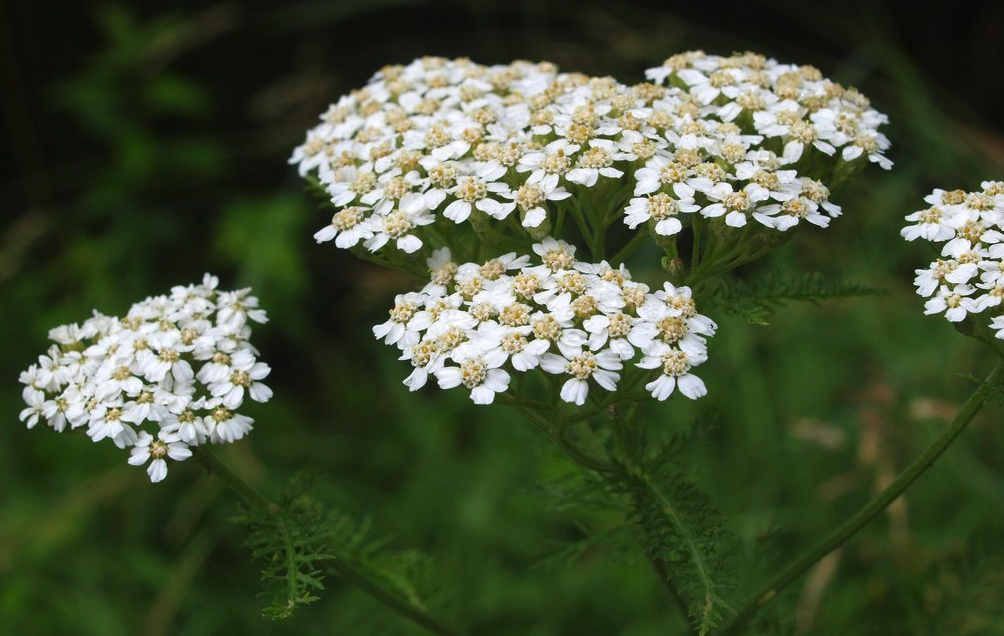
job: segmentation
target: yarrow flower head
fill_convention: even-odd
[[[650,380],[644,388],[656,399],[665,400],[677,389],[692,400],[706,394],[705,384],[691,371],[707,359],[707,337],[715,335],[716,323],[698,313],[689,288],[668,284],[653,294],[646,285],[632,281],[627,268],[580,262],[574,258],[575,247],[549,237],[532,247],[537,259],[512,253],[481,263],[453,263],[448,249],[439,250],[429,259],[430,281],[421,291],[399,295],[387,321],[373,328],[376,337],[399,348],[402,360],[410,361],[413,370],[403,383],[415,391],[434,377],[441,388],[465,387],[476,404],[488,404],[508,389],[513,375],[538,369],[561,380],[560,399],[582,406],[594,390],[615,391],[625,366],[631,363]]]
[[[554,64],[523,62],[485,67],[465,59],[422,58],[404,66],[384,66],[363,89],[352,91],[330,107],[290,158],[302,174],[323,188],[338,211],[314,236],[318,242],[334,241],[338,247],[390,250],[419,262],[436,248],[444,231],[452,235],[462,226],[481,234],[492,226],[526,245],[548,234],[559,235],[567,198],[599,196],[616,209],[602,211],[604,223],[618,218],[630,228],[666,237],[676,235],[697,216],[737,228],[751,222],[783,233],[804,221],[824,228],[841,210],[829,200],[829,184],[871,161],[887,169],[889,140],[877,129],[888,120],[858,92],[828,80],[814,67],[785,64],[749,52],[725,57],[694,51],[673,56],[645,73],[650,82],[629,86],[612,79],[560,72]]]
[[[907,216],[908,225],[901,230],[902,236],[910,242],[919,238],[940,245],[940,256],[926,268],[916,270],[915,286],[919,295],[929,299],[925,304],[925,314],[944,314],[947,320],[954,323],[961,323],[971,314],[986,314],[990,316],[988,323],[997,338],[1004,339],[1004,269],[1004,181],[984,181],[981,190],[975,192],[935,190],[923,200],[929,206]]]
[[[148,298],[132,306],[124,318],[115,318],[96,313],[86,321],[53,328],[48,335],[55,344],[20,376],[26,407],[19,416],[30,429],[42,422],[55,431],[82,429],[95,442],[107,439],[122,449],[130,448],[129,464],[146,466],[151,481],[159,482],[167,475],[168,461],[182,461],[192,455],[191,448],[200,444],[234,442],[251,431],[253,419],[237,412],[246,397],[265,403],[273,393],[263,382],[271,368],[257,359],[258,351],[250,344],[251,322],[266,323],[266,315],[248,289],[229,292],[217,290],[218,278],[207,274],[201,284],[173,287],[168,295]]]

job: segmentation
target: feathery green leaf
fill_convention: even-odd
[[[633,511],[630,519],[636,524],[647,556],[687,608],[694,629],[703,636],[715,628],[730,610],[727,598],[736,585],[738,539],[724,525],[723,515],[711,506],[710,500],[682,475],[672,474],[658,479],[658,483],[650,476],[638,472],[615,479],[615,487],[630,498]]]
[[[824,300],[884,294],[885,290],[865,284],[845,281],[817,272],[807,272],[794,275],[774,271],[752,280],[727,279],[714,292],[712,303],[726,313],[743,319],[753,324],[765,325],[770,313],[790,302],[806,302],[817,303]]]
[[[297,476],[286,485],[276,508],[247,510],[237,519],[246,525],[249,532],[244,545],[251,549],[252,557],[263,564],[262,576],[263,590],[260,595],[270,599],[270,604],[263,609],[264,616],[275,619],[288,618],[300,607],[318,600],[316,593],[323,589],[324,576],[321,563],[333,556],[327,552],[332,531],[329,515],[322,506],[310,499],[306,493],[309,484],[306,479]]]

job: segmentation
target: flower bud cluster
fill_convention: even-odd
[[[175,286],[167,296],[152,297],[133,305],[123,319],[96,313],[86,321],[53,328],[48,335],[55,344],[20,376],[26,407],[19,416],[31,429],[41,421],[54,430],[83,429],[95,443],[108,438],[121,449],[132,447],[128,463],[139,466],[150,462],[147,471],[152,482],[161,481],[167,474],[167,459],[181,461],[191,456],[190,447],[206,443],[228,443],[242,438],[252,427],[253,419],[238,413],[246,395],[257,402],[267,402],[273,392],[261,382],[271,371],[268,365],[257,360],[258,352],[250,343],[251,321],[265,323],[266,315],[248,289],[228,292],[217,290],[218,279],[207,274],[200,285]]]
[[[902,235],[908,242],[920,238],[941,246],[940,257],[924,269],[917,269],[915,283],[919,295],[929,299],[925,305],[925,314],[943,314],[951,322],[961,322],[969,315],[988,311],[994,315],[990,323],[998,338],[1004,339],[1004,316],[1001,311],[1004,294],[1004,273],[1002,266],[1004,255],[1004,181],[986,181],[981,184],[982,191],[974,192],[935,190],[923,200],[931,207],[910,214],[905,218],[912,223],[901,230]]]
[[[841,212],[829,199],[829,178],[853,170],[863,160],[891,166],[883,154],[890,142],[876,129],[887,120],[859,93],[823,78],[817,69],[782,64],[751,53],[722,58],[690,51],[646,73],[655,82],[628,86],[611,79],[561,72],[551,63],[482,66],[463,59],[422,58],[404,66],[386,66],[362,89],[351,92],[329,108],[290,158],[304,176],[311,174],[325,187],[338,212],[314,237],[347,249],[360,243],[373,252],[391,245],[406,253],[416,252],[434,236],[427,227],[437,223],[502,222],[514,215],[518,222],[505,224],[539,237],[551,227],[553,203],[600,187],[624,194],[610,201],[630,201],[626,208],[607,211],[634,229],[645,223],[661,235],[675,235],[692,214],[723,219],[728,226],[741,227],[751,220],[784,232],[803,220],[822,227]]]
[[[538,368],[563,380],[559,396],[568,403],[584,404],[593,385],[608,391],[616,390],[624,365],[629,362],[655,376],[645,387],[656,399],[666,400],[676,389],[693,400],[707,393],[703,382],[690,371],[707,359],[706,337],[713,335],[717,327],[711,319],[697,313],[690,289],[666,283],[663,289],[653,293],[642,283],[634,282],[625,267],[613,268],[608,263],[590,264],[574,260],[575,247],[549,237],[533,246],[536,264],[526,255],[507,254],[483,263],[452,263],[449,248],[438,249],[428,261],[431,281],[420,291],[399,295],[387,321],[373,328],[375,337],[398,347],[414,369],[404,382],[413,391],[423,387],[433,375],[441,388],[466,387],[474,403],[491,404],[496,394],[507,390],[513,373],[524,373]]]

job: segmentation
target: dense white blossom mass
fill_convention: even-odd
[[[905,217],[910,224],[902,229],[901,234],[908,241],[923,239],[940,246],[940,256],[926,268],[916,270],[915,284],[919,295],[929,299],[925,305],[925,314],[944,314],[948,321],[956,323],[963,321],[968,315],[986,312],[992,316],[989,325],[997,338],[1004,339],[1004,319],[1002,303],[1004,296],[1004,203],[1004,181],[986,181],[981,184],[982,190],[977,192],[935,190],[923,200],[930,206]]]
[[[453,263],[446,247],[429,258],[430,282],[420,291],[399,295],[387,321],[373,328],[375,336],[398,348],[414,369],[404,382],[412,391],[423,387],[432,375],[443,389],[465,386],[475,404],[491,404],[496,394],[507,390],[513,373],[526,373],[538,368],[561,379],[560,398],[569,403],[584,405],[593,386],[609,391],[617,390],[624,366],[633,360],[647,382],[644,387],[657,400],[666,400],[676,389],[693,400],[706,394],[705,384],[690,371],[707,359],[706,337],[714,335],[716,324],[698,313],[689,288],[665,283],[664,288],[653,293],[642,283],[633,282],[625,267],[614,268],[605,262],[593,264],[576,261],[572,245],[548,237],[532,247],[536,258],[510,253],[483,263]]]
[[[751,221],[783,232],[804,221],[823,227],[841,211],[830,199],[828,184],[853,172],[862,161],[891,166],[884,153],[890,142],[878,129],[886,120],[859,92],[825,79],[817,68],[780,63],[752,53],[721,57],[697,51],[676,55],[646,73],[651,82],[628,86],[611,78],[559,72],[553,64],[522,62],[485,67],[465,59],[422,58],[404,66],[386,66],[364,88],[351,92],[329,108],[289,159],[301,172],[323,185],[338,211],[314,239],[347,248],[361,244],[373,252],[391,246],[405,253],[416,253],[434,237],[429,226],[468,223],[491,224],[538,238],[551,233],[555,222],[554,203],[575,196],[603,195],[617,207],[608,213],[633,229],[648,223],[656,234],[670,236],[680,231],[689,215],[721,219],[730,227],[742,227]],[[429,250],[443,245],[433,240]]]
[[[254,420],[237,412],[246,397],[264,403],[273,392],[261,382],[269,374],[270,366],[257,360],[258,352],[249,342],[252,322],[264,323],[267,317],[250,290],[217,291],[218,279],[207,274],[200,285],[175,286],[168,295],[148,298],[133,305],[123,319],[95,313],[86,321],[53,328],[48,335],[55,344],[20,376],[26,407],[19,416],[31,429],[41,422],[59,432],[81,428],[95,443],[108,438],[121,449],[130,449],[129,464],[146,465],[151,482],[161,481],[167,474],[167,460],[181,461],[191,456],[191,447],[206,443],[230,443],[249,433]]]

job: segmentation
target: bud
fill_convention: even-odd
[[[662,267],[669,273],[671,280],[678,280],[684,272],[685,268],[684,262],[679,258],[672,258],[668,256],[664,256],[662,259]]]

